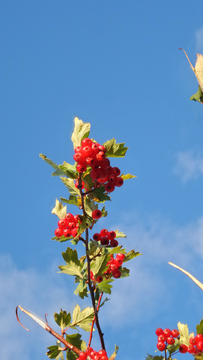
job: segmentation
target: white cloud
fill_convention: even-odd
[[[200,53],[203,53],[203,28],[200,28],[200,29],[196,31],[195,35],[196,41],[196,49],[197,49],[196,51]]]
[[[203,175],[203,156],[193,150],[187,150],[189,151],[180,152],[176,154],[176,163],[173,172],[180,177],[183,182],[188,182],[189,180],[193,180],[198,178]]]

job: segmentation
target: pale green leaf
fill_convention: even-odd
[[[116,141],[113,137],[113,139],[106,141],[103,145],[106,149],[106,154],[105,152],[106,157],[124,157],[128,148],[129,147],[124,147],[125,143],[116,143]]]
[[[123,232],[119,232],[118,228],[116,231],[115,229],[116,237],[117,238],[127,238],[127,237]]]
[[[82,328],[84,330],[88,332],[91,330],[91,324],[93,320],[95,314],[94,313],[94,309],[89,307],[88,307],[81,311],[79,305],[76,305],[76,306],[73,311],[72,318],[72,322],[71,326],[78,326]]]
[[[56,201],[55,206],[51,212],[51,213],[56,215],[60,218],[58,219],[61,219],[65,218],[65,216],[67,212],[67,206],[63,206],[63,204],[56,199]]]
[[[61,180],[68,189],[71,195],[76,196],[80,196],[80,193],[79,188],[78,190],[75,186],[74,180],[73,179],[69,179],[65,177],[60,177]]]
[[[84,122],[76,117],[75,116],[74,123],[75,121],[75,125],[73,133],[71,139],[72,140],[74,149],[78,146],[80,146],[83,139],[89,136],[90,128],[90,123],[82,123]]]

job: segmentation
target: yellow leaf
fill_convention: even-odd
[[[67,206],[63,206],[63,204],[56,199],[56,203],[55,206],[51,212],[51,213],[56,215],[60,218],[58,219],[61,219],[65,218],[65,216],[67,212]]]
[[[201,54],[196,54],[197,56],[197,61],[196,59],[195,67],[193,67],[185,50],[181,48],[178,49],[185,51],[184,52],[186,57],[193,71],[194,72],[201,89],[203,92],[203,55]]]

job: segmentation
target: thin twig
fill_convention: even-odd
[[[62,335],[60,335],[54,331],[51,327],[36,316],[24,309],[19,305],[16,308],[16,316],[18,321],[22,327],[29,331],[27,328],[22,325],[19,319],[18,314],[18,309],[19,307],[21,311],[25,313],[29,316],[35,321],[42,327],[65,345],[65,348],[62,349],[64,352],[67,348],[73,351],[77,354],[79,355],[81,351],[82,350],[80,350],[71,344],[66,340],[64,339]]]
[[[91,328],[89,340],[88,347],[90,347],[92,339],[93,329],[95,321],[95,316],[94,319],[93,319]],[[100,304],[102,297],[103,293],[101,293],[98,301],[97,309],[97,313],[98,313]]]

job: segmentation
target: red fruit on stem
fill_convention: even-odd
[[[75,186],[78,190],[79,181],[77,180],[76,180],[75,185]],[[82,182],[82,189],[84,189],[84,186],[85,182],[83,180]]]
[[[96,160],[98,161],[100,161],[104,160],[105,156],[105,153],[103,151],[99,151],[96,155]]]
[[[203,341],[198,341],[197,343],[196,341],[196,346],[199,351],[203,351]]]
[[[177,338],[179,335],[179,331],[177,329],[173,329],[171,332],[172,336],[175,338]]]
[[[113,272],[112,270],[112,274],[114,278],[119,278],[121,276],[121,272],[117,269],[116,268]]]
[[[158,336],[158,341],[166,341],[166,336],[163,332],[162,334]]]
[[[76,162],[84,163],[83,162],[85,161],[85,157],[83,153],[80,151],[76,153],[75,153],[73,157]]]
[[[66,237],[71,237],[71,230],[69,229],[64,229],[63,231],[63,235]]]
[[[173,345],[175,343],[175,339],[172,337],[168,337],[166,340],[169,345]]]
[[[201,334],[197,334],[195,337],[196,341],[200,341],[203,340],[203,335]]]
[[[196,338],[195,337],[191,337],[189,340],[190,344],[195,345],[196,343]]]
[[[69,222],[73,221],[74,220],[74,216],[70,213],[67,213],[65,216],[65,217],[68,221]]]
[[[85,352],[81,352],[79,355],[79,359],[82,360],[86,360],[87,358],[87,354]]]
[[[105,246],[109,245],[109,241],[108,237],[101,237],[100,241],[101,243],[101,245]]]
[[[98,233],[96,233],[93,235],[93,239],[96,241],[100,241],[101,237],[102,236]]]
[[[171,334],[171,330],[169,329],[164,329],[163,332],[166,337],[169,337]]]
[[[96,282],[100,283],[101,282],[103,281],[103,277],[101,276],[100,276],[96,278]]]
[[[100,231],[100,235],[103,237],[107,236],[108,234],[108,230],[107,229],[103,229]]]
[[[99,150],[105,152],[106,152],[106,148],[102,145],[99,145]]]
[[[67,220],[65,219],[60,219],[58,222],[58,224],[59,228],[64,229],[67,227]]]
[[[55,231],[55,236],[60,237],[63,235],[63,229],[61,228],[57,228]]]
[[[82,146],[77,146],[75,149],[75,153],[80,152],[82,150]]]
[[[71,235],[74,237],[78,236],[77,235],[77,229],[75,228],[71,230]]]
[[[78,163],[76,167],[76,169],[77,171],[82,173],[86,171],[87,167],[85,163]]]
[[[114,261],[114,263],[117,267],[118,268],[122,265],[123,261],[122,259],[117,259],[117,257]]]
[[[117,177],[116,179],[115,177],[114,185],[118,187],[122,186],[124,181],[121,177]]]
[[[166,347],[165,343],[163,341],[159,341],[157,344],[157,346],[158,350],[163,351]]]
[[[82,147],[88,146],[92,146],[92,140],[88,138],[84,138],[82,141],[81,146],[82,144]]]
[[[188,350],[188,346],[184,344],[181,344],[179,348],[179,352],[182,353],[186,353]]]
[[[125,258],[125,254],[119,253],[116,255],[116,259],[120,259],[124,260]],[[160,329],[155,330],[157,331],[158,330],[162,330],[162,332],[159,334],[159,335],[164,332],[163,331],[164,330]],[[158,335],[157,332],[156,334]]]
[[[97,219],[101,218],[102,214],[100,210],[97,209],[92,212],[92,217],[93,219]]]
[[[116,176],[119,176],[121,172],[119,168],[117,167],[113,167],[112,169]]]
[[[195,346],[194,347],[191,343],[188,347],[188,351],[190,354],[194,354],[196,349]]]
[[[107,182],[109,183],[105,184],[105,191],[111,193],[109,192],[113,192],[115,189],[115,185],[111,183]]]
[[[114,239],[110,241],[110,246],[113,247],[117,247],[118,245],[118,241],[115,239]]]
[[[84,148],[83,146],[82,153],[85,158],[86,158],[92,155],[92,148],[89,146],[85,146]]]
[[[107,235],[109,239],[110,240],[114,240],[112,239],[116,238],[116,232],[114,231],[110,231],[110,233],[109,231]]]

